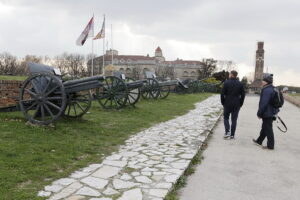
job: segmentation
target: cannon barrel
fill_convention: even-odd
[[[130,88],[130,90],[142,87],[144,83],[144,80],[137,80],[139,81],[130,82],[126,83],[126,84],[129,90]]]
[[[169,81],[159,82],[159,86],[161,87],[166,86],[172,86],[177,85],[178,81],[176,80],[173,80]]]

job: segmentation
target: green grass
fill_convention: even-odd
[[[23,81],[28,77],[24,76],[12,76],[0,75],[0,80],[14,80]]]
[[[36,197],[37,192],[42,189],[46,185],[59,178],[68,176],[72,172],[77,169],[84,167],[91,163],[100,162],[106,156],[117,150],[119,145],[123,144],[126,139],[131,135],[141,130],[160,122],[165,121],[184,114],[189,110],[194,108],[193,104],[210,96],[210,94],[180,95],[171,94],[167,99],[155,101],[142,101],[137,104],[137,108],[128,108],[118,111],[105,111],[100,108],[97,102],[94,102],[89,114],[86,114],[81,120],[61,119],[56,123],[54,128],[48,127],[39,127],[27,125],[20,112],[4,113],[0,113],[0,199],[11,200],[44,199]]]

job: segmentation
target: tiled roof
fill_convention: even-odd
[[[162,51],[160,47],[158,46],[155,51],[158,52],[158,51],[161,52]]]

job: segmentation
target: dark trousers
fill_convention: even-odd
[[[234,136],[235,134],[237,122],[239,112],[240,108],[239,105],[237,108],[236,106],[234,107],[224,106],[224,121],[225,131],[226,133],[231,132],[231,136]],[[230,128],[229,118],[231,114],[231,126]]]
[[[270,149],[274,149],[274,141],[273,124],[273,118],[263,118],[262,121],[263,121],[262,126],[262,128],[260,132],[260,136],[256,139],[257,143],[262,144],[265,138],[267,137],[267,147]]]

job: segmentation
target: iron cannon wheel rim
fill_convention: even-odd
[[[67,102],[64,114],[67,117],[73,118],[77,118],[81,117],[85,114],[87,113],[91,106],[92,102],[92,97],[90,89],[85,91],[82,91],[70,94],[67,95]]]
[[[157,80],[153,78],[147,78],[147,81],[142,90],[142,97],[145,99],[156,99],[158,98],[160,89],[159,84]]]
[[[66,103],[66,96],[65,92],[64,87],[60,79],[51,74],[37,74],[26,79],[23,83],[20,90],[20,94],[19,101],[20,109],[27,120],[34,124],[45,125],[51,124],[59,118],[63,113],[65,109]]]
[[[141,95],[141,90],[140,88],[137,88],[133,89],[128,89],[128,99],[127,104],[131,105],[135,105],[139,100]],[[132,78],[126,77],[125,82],[128,83],[136,81]]]
[[[128,99],[128,89],[125,82],[121,79],[117,77],[113,76],[106,76],[105,79],[101,88],[97,88],[96,93],[99,104],[105,109],[119,109],[123,108],[126,104]]]

